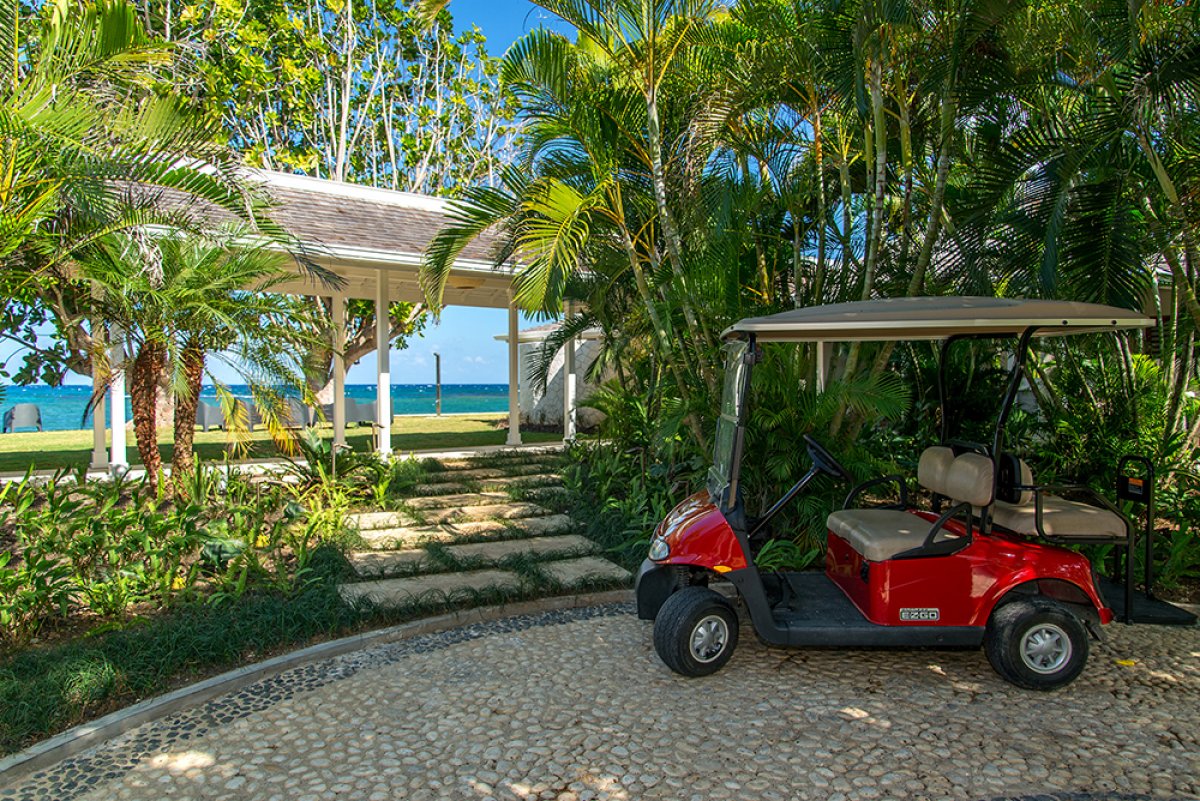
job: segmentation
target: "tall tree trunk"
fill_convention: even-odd
[[[817,196],[817,226],[818,243],[817,262],[811,300],[814,305],[819,305],[823,302],[824,282],[826,269],[827,231],[827,204],[824,185],[823,124],[820,102],[814,83],[810,82],[809,89],[812,105],[813,142]]]
[[[907,294],[913,296],[920,294],[923,290],[925,278],[938,237],[941,231],[944,199],[950,167],[954,130],[954,123],[957,113],[957,107],[952,97],[947,96],[942,99],[940,113],[940,141],[936,172],[935,186],[921,249],[910,282]]]
[[[205,361],[205,350],[197,340],[188,340],[180,353],[186,391],[176,399],[174,414],[174,441],[171,478],[177,493],[183,494],[187,477],[194,471],[194,434]]]
[[[657,106],[656,90],[652,85],[646,95],[647,111],[647,131],[651,162],[652,182],[656,205],[667,251],[668,261],[681,292],[681,307],[689,327],[702,335],[707,345],[713,345],[713,340],[705,323],[698,319],[694,311],[695,302],[683,268],[682,240],[667,202],[660,127]],[[702,361],[699,367],[710,390],[715,392],[715,380],[706,364]]]
[[[148,482],[152,492],[157,493],[161,468],[161,460],[157,440],[157,418],[156,397],[160,374],[162,370],[166,353],[162,343],[145,342],[134,359],[130,373],[130,384],[129,388],[133,417],[136,443],[146,472]]]

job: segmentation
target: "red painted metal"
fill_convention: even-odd
[[[936,625],[957,626],[985,626],[996,603],[1013,588],[1032,581],[1064,582],[1085,595],[1105,623],[1112,621],[1112,611],[1106,608],[1094,584],[1090,563],[1085,557],[1067,549],[997,533],[982,535],[976,533],[968,546],[952,555],[866,563],[844,540],[829,531],[826,564],[827,574],[871,622],[892,626]],[[901,620],[903,610],[938,610],[938,620]],[[963,535],[964,528],[958,520],[948,523],[949,534]],[[932,524],[938,517],[930,512],[912,512]]]
[[[951,555],[868,563],[843,540],[829,531],[825,572],[871,622],[889,626],[985,626],[996,603],[1011,589],[1031,581],[1051,582],[1048,587],[1066,588],[1069,594],[1082,593],[1097,610],[1102,623],[1112,622],[1113,614],[1105,605],[1094,584],[1090,563],[1084,556],[1064,548],[997,533],[975,534],[969,546]],[[666,539],[670,553],[660,564],[688,565],[721,571],[745,569],[749,560],[721,511],[711,503],[707,492],[700,492],[679,503],[657,527],[654,537]],[[938,610],[937,620],[901,620],[901,610]],[[948,533],[961,536],[965,531],[960,520],[947,523]],[[930,512],[913,511],[931,525],[938,517]]]
[[[734,532],[717,506],[712,503],[708,492],[702,491],[691,496],[676,506],[655,530],[655,538],[665,538],[669,547],[669,556],[659,564],[691,565],[724,572],[747,568],[748,561]]]

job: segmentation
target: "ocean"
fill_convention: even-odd
[[[83,417],[92,390],[86,386],[4,386],[0,414],[18,403],[33,403],[40,407],[44,430],[86,429],[91,427],[91,416]],[[442,384],[442,412],[446,414],[503,412],[507,410],[508,384]],[[393,385],[391,391],[394,414],[433,414],[435,410],[435,385]],[[366,401],[375,399],[376,389],[374,384],[347,384],[346,397]],[[243,385],[230,385],[230,389],[235,396],[250,397],[249,387]],[[216,393],[212,386],[204,386],[201,398],[216,403]],[[126,402],[127,420],[132,418],[127,397]]]

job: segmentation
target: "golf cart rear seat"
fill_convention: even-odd
[[[1127,520],[1098,495],[1085,487],[1038,487],[1034,485],[1032,471],[1024,461],[1010,456],[1011,460],[1018,464],[1020,482],[1006,481],[1005,470],[1001,470],[1002,481],[993,510],[993,520],[996,525],[1010,531],[1027,536],[1039,536],[1050,541],[1126,543],[1130,534]],[[1052,489],[1086,494],[1095,504],[1070,500],[1047,493]],[[1009,477],[1018,470],[1009,470]]]
[[[961,539],[944,531],[944,523],[960,514],[968,517],[992,503],[993,481],[993,465],[990,459],[977,453],[967,452],[956,456],[949,446],[936,446],[925,449],[918,464],[918,481],[921,486],[942,497],[952,499],[957,505],[932,524],[927,520],[901,508],[846,508],[830,515],[826,524],[830,531],[844,540],[867,561],[880,562],[900,556],[919,556],[947,552],[931,546]],[[906,493],[903,489],[903,479],[897,476],[859,486],[847,499],[846,506],[850,505],[865,486],[886,481],[896,481],[902,488],[901,506],[905,506]]]

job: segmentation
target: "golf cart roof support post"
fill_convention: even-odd
[[[943,340],[940,349],[937,372],[938,407],[940,418],[940,433],[939,442],[944,444],[948,437],[948,420],[946,406],[946,377],[949,349],[954,342],[961,338],[961,335],[952,335]]]
[[[998,417],[992,443],[993,479],[992,497],[994,502],[998,488],[1000,456],[1005,425],[1013,407],[1025,372],[1025,366],[1028,359],[1031,340],[1037,329],[1036,327],[1029,327],[1021,335],[1014,352],[1014,361],[1007,388]],[[981,517],[981,530],[985,532],[990,528],[990,514],[985,510]]]
[[[730,511],[737,506],[737,502],[740,482],[740,471],[747,415],[751,374],[756,361],[756,337],[751,333],[748,337],[748,346],[743,358],[745,362],[745,368],[742,375],[742,386],[737,388],[738,406],[730,473],[730,480],[726,505]]]

